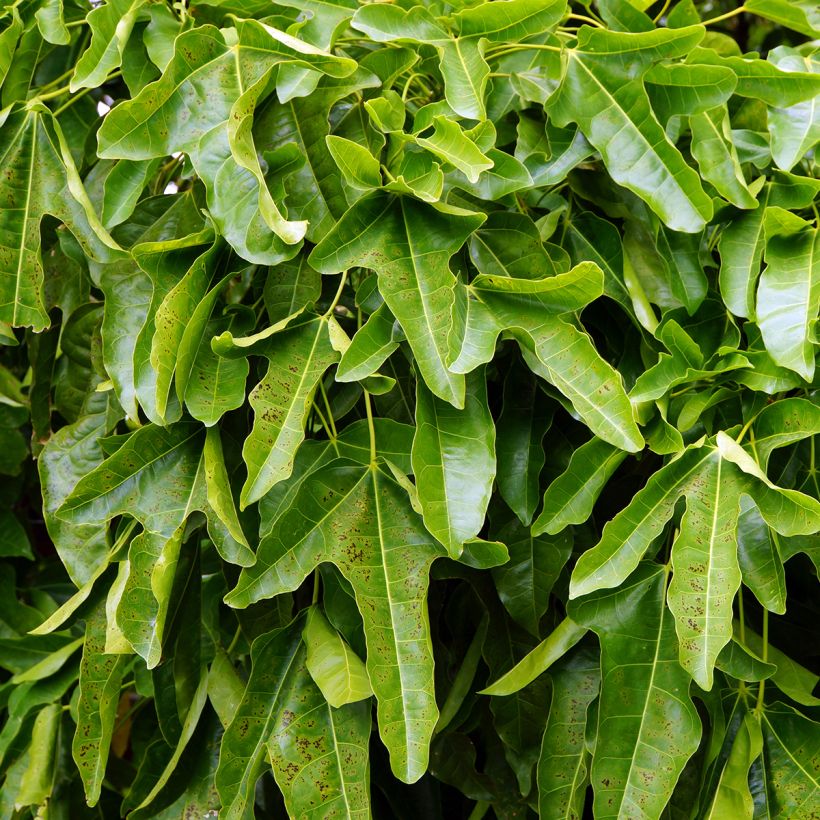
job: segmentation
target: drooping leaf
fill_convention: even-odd
[[[47,213],[67,224],[87,255],[95,259],[108,261],[120,254],[117,246],[102,226],[86,194],[58,123],[43,105],[33,105],[15,110],[7,108],[0,115],[0,122],[4,135],[4,149],[0,157],[0,192],[4,205],[0,226],[4,251],[0,260],[0,320],[15,326],[30,326],[39,332],[50,323],[43,302],[43,266],[40,242],[40,224]]]
[[[600,684],[600,662],[596,652],[582,645],[552,667],[550,674],[552,689],[549,717],[543,739],[537,772],[538,790],[538,809],[540,817],[562,817],[568,820],[580,820],[583,813],[583,797],[589,774],[589,757],[584,741],[588,711],[593,700],[597,697]]]
[[[487,402],[485,373],[480,368],[467,379],[464,409],[460,410],[431,394],[421,382],[417,383],[416,410],[416,430],[413,441],[412,460],[425,525],[432,535],[446,547],[451,557],[458,558],[465,542],[477,536],[483,525],[495,475],[495,431]]]
[[[578,49],[569,52],[559,90],[549,99],[548,110],[559,126],[576,121],[587,139],[601,152],[609,172],[615,181],[639,195],[672,229],[693,232],[700,230],[712,215],[712,204],[702,189],[699,179],[667,137],[651,110],[641,75],[660,59],[686,55],[701,41],[704,31],[700,26],[679,29],[659,29],[643,33],[618,33],[584,27],[579,33]],[[610,114],[605,118],[595,115],[604,109]]]
[[[429,646],[429,626],[424,606],[428,569],[433,560],[445,551],[428,535],[418,514],[412,510],[405,491],[389,472],[376,465],[361,467],[342,458],[308,476],[296,492],[292,507],[278,519],[259,547],[255,566],[244,570],[235,589],[225,598],[228,604],[237,608],[298,587],[312,567],[323,561],[333,561],[353,587],[364,622],[368,650],[367,669],[378,705],[380,734],[390,753],[394,773],[407,782],[414,782],[426,768],[430,738],[439,714],[432,693],[433,660]]]
[[[642,564],[619,590],[595,593],[571,605],[570,614],[578,623],[596,631],[601,641],[601,692],[598,707],[598,725],[590,777],[595,797],[593,809],[597,817],[654,816],[662,812],[686,763],[697,748],[700,735],[700,720],[689,694],[689,676],[678,663],[678,649],[672,617],[665,604],[667,574],[661,566]]]
[[[464,379],[447,368],[451,350],[449,340],[455,300],[455,279],[449,267],[449,259],[484,220],[482,215],[443,205],[432,206],[409,198],[378,192],[360,199],[310,254],[310,264],[323,273],[336,273],[358,264],[376,270],[379,278],[379,289],[386,303],[404,330],[427,386],[435,395],[458,408],[464,404]]]

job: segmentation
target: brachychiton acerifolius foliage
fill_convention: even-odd
[[[811,820],[820,817],[819,601],[820,529],[820,242],[819,238],[820,10],[811,0],[282,0],[0,0],[0,820],[328,818],[555,820]]]

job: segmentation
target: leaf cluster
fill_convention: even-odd
[[[514,818],[813,818],[820,815],[817,574],[820,563],[819,369],[820,12],[807,0],[398,0],[179,0],[0,0],[0,818]]]

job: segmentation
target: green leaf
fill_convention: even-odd
[[[464,406],[464,378],[449,371],[447,364],[450,354],[449,339],[455,300],[455,279],[449,267],[449,259],[464,243],[465,239],[485,220],[483,215],[444,205],[432,205],[383,192],[376,192],[357,201],[331,232],[315,247],[310,256],[310,265],[326,274],[343,271],[356,264],[377,271],[380,291],[386,303],[404,330],[426,384],[435,395],[459,408]]]
[[[783,236],[771,219],[780,209],[768,210],[764,224],[767,236],[764,256],[766,267],[761,275],[757,295],[757,319],[766,348],[777,364],[795,371],[807,381],[811,381],[814,374],[815,347],[810,329],[820,311],[820,253],[818,249],[820,234],[817,227],[812,228],[808,223],[801,224],[798,231]]]
[[[77,709],[77,725],[72,745],[72,754],[81,776],[88,805],[95,806],[99,800],[109,754],[119,700],[121,683],[131,659],[124,655],[105,655],[105,608],[99,604],[88,615],[82,661],[80,666],[79,699]]]
[[[641,76],[652,64],[660,59],[686,55],[703,37],[704,31],[699,25],[680,29],[659,29],[644,33],[617,33],[583,27],[579,33],[578,48],[568,52],[560,87],[548,102],[548,111],[559,127],[576,121],[589,142],[601,152],[608,171],[616,182],[637,194],[674,230],[697,232],[712,218],[712,206],[697,177],[668,138],[652,112]],[[609,113],[606,118],[595,116],[604,109]]]
[[[752,13],[793,29],[809,37],[814,37],[820,27],[820,17],[815,6],[806,0],[749,0],[745,5],[746,9]]]
[[[704,816],[710,818],[716,818],[732,816],[743,817],[752,816],[754,811],[753,798],[748,786],[749,770],[754,760],[760,755],[763,745],[760,724],[751,713],[746,712],[736,734],[727,760],[720,777],[716,794],[709,810]]]
[[[534,536],[531,529],[522,525],[517,518],[511,517],[501,526],[491,528],[492,535],[506,545],[509,551],[509,561],[493,569],[493,577],[499,597],[512,618],[536,638],[540,636],[539,624],[550,604],[550,594],[572,552],[572,534],[566,532],[554,537]],[[493,513],[493,525],[497,523]]]
[[[805,101],[789,106],[771,108],[768,113],[769,130],[772,138],[772,157],[778,167],[785,171],[790,171],[820,140],[820,104],[816,96]],[[820,73],[820,64],[816,58],[802,55],[799,51],[781,45],[770,53],[770,61],[783,70],[816,73]]]
[[[477,536],[483,524],[495,476],[495,430],[488,406],[484,369],[475,371],[468,379],[464,407],[461,411],[431,394],[420,380],[417,384],[416,409],[416,430],[413,441],[412,461],[424,522],[429,532],[446,547],[451,557],[458,558],[465,542]]]
[[[90,44],[77,63],[70,85],[71,92],[83,88],[93,88],[103,83],[110,72],[120,66],[124,50],[136,21],[138,12],[146,0],[106,0],[103,4],[92,9],[88,14],[86,20],[92,34]]]
[[[278,714],[266,744],[275,779],[284,797],[288,812],[293,816],[303,816],[319,805],[324,813],[338,813],[350,817],[370,815],[368,738],[371,730],[370,711],[366,703],[352,703],[337,709],[327,704],[308,673],[304,648],[296,652],[277,699]]]
[[[584,523],[590,516],[594,505],[612,475],[627,455],[601,439],[593,438],[574,451],[567,469],[550,484],[544,495],[543,509],[533,524],[533,535],[537,536],[543,533],[557,534],[570,525]]]
[[[766,239],[764,231],[765,217],[771,193],[770,186],[765,186],[759,195],[757,209],[745,213],[728,225],[721,234],[718,246],[721,259],[720,276],[719,280],[721,295],[726,305],[732,313],[738,316],[755,319],[755,295]]]
[[[547,724],[543,738],[537,771],[539,817],[581,818],[589,771],[589,757],[584,741],[588,711],[592,702],[598,695],[601,674],[599,657],[590,648],[582,646],[554,665],[551,670],[552,693]]]
[[[417,137],[416,142],[442,160],[463,172],[469,182],[476,183],[482,172],[488,170],[493,167],[494,163],[467,135],[457,123],[443,116],[438,116],[433,119],[433,133],[428,137]]]
[[[503,408],[496,426],[497,480],[500,494],[507,504],[516,514],[523,525],[529,526],[538,503],[540,474],[545,462],[545,452],[542,446],[543,439],[552,421],[552,411],[546,398],[534,378],[521,368],[514,368],[504,381]]]
[[[288,683],[288,672],[295,666],[299,652],[303,653],[301,637],[303,619],[299,618],[287,627],[262,635],[255,640],[251,647],[251,672],[244,692],[221,743],[219,765],[215,778],[215,786],[219,794],[226,818],[243,818],[253,811],[255,785],[262,773],[265,762],[266,745],[274,730],[277,720],[284,716],[276,709]]]
[[[329,134],[326,138],[327,146],[348,185],[356,189],[366,190],[379,187],[381,183],[380,165],[378,160],[365,148],[347,139]]]
[[[336,381],[343,382],[359,381],[373,375],[399,346],[399,342],[394,339],[395,320],[386,304],[382,304],[373,312],[364,325],[359,329],[342,355],[336,374]]]
[[[229,243],[250,261],[263,264],[279,262],[295,255],[286,247],[301,240],[305,227],[282,221],[266,187],[260,187],[261,174],[253,157],[248,156],[250,136],[243,131],[250,126],[253,110],[271,69],[282,62],[316,69],[337,76],[346,76],[355,69],[354,61],[333,56],[263,24],[250,20],[237,21],[237,44],[230,44],[216,28],[203,26],[178,36],[173,57],[162,77],[106,118],[99,134],[102,157],[148,159],[184,150],[207,187],[211,216]],[[213,88],[215,92],[207,105],[197,103],[203,88]],[[197,110],[197,117],[188,117],[189,110]],[[228,186],[219,183],[230,174]]]
[[[0,320],[15,326],[30,326],[39,332],[50,324],[43,301],[43,265],[40,240],[40,226],[44,215],[50,214],[66,224],[89,257],[106,262],[119,254],[118,248],[99,221],[87,196],[58,124],[44,106],[32,103],[29,107],[2,111],[0,118],[5,137],[5,147],[0,157],[0,196],[5,204],[0,224],[5,250],[0,260]]]
[[[689,117],[692,139],[691,150],[699,165],[703,178],[712,184],[718,192],[730,202],[740,208],[751,209],[757,207],[757,201],[746,183],[732,139],[728,109],[723,105]]]
[[[704,113],[726,103],[738,85],[735,73],[730,69],[722,66],[690,65],[679,63],[658,63],[647,71],[645,79],[652,107],[662,122],[675,115],[695,115]]]
[[[770,106],[791,106],[810,99],[816,95],[820,89],[820,77],[807,72],[782,70],[771,62],[757,58],[734,56],[724,56],[711,49],[696,46],[687,54],[687,64],[727,67],[734,72],[738,81],[734,93],[740,96],[761,100]]]
[[[243,457],[248,468],[248,475],[241,492],[240,505],[242,509],[257,501],[277,483],[290,475],[296,450],[304,437],[305,420],[319,381],[326,370],[339,359],[332,346],[326,317],[308,316],[284,330],[261,340],[234,339],[228,331],[212,341],[213,350],[221,355],[233,357],[245,356],[251,353],[265,356],[269,361],[267,373],[249,395],[249,402],[254,411],[254,426],[243,447]]]
[[[503,696],[520,691],[546,670],[557,660],[565,655],[587,632],[587,628],[578,625],[567,617],[553,632],[514,667],[491,685],[480,691],[479,694]]]
[[[814,763],[819,754],[817,724],[793,709],[782,704],[776,704],[763,710],[761,723],[764,753],[767,764],[767,788],[770,812],[784,816],[799,815],[805,806],[810,805],[820,788]]]
[[[67,45],[70,41],[70,34],[65,24],[64,15],[64,6],[62,0],[46,0],[34,15],[43,38],[54,45]]]
[[[83,415],[74,423],[66,426],[53,435],[42,451],[38,460],[38,467],[43,497],[43,515],[48,532],[72,580],[77,586],[81,586],[94,576],[96,571],[108,563],[104,560],[109,548],[107,522],[94,522],[68,525],[55,514],[57,510],[85,475],[105,459],[100,440],[110,433],[123,415],[111,392],[90,394],[83,408]]]
[[[589,337],[563,316],[580,309],[602,294],[602,271],[593,263],[582,263],[567,273],[537,281],[519,280],[505,277],[478,275],[468,288],[466,327],[460,353],[451,366],[452,371],[467,374],[477,366],[492,359],[496,340],[502,330],[509,328],[521,346],[528,364],[538,374],[556,386],[572,403],[576,411],[597,435],[619,447],[633,452],[641,448],[643,441],[633,418],[633,412],[618,373],[598,355]]]
[[[50,704],[39,711],[32,727],[28,766],[23,775],[15,801],[16,806],[41,806],[47,803],[51,793],[54,765],[55,748],[58,735],[61,710],[58,704]]]
[[[701,730],[697,711],[689,695],[689,676],[678,663],[678,648],[671,616],[665,605],[666,572],[663,567],[643,563],[619,590],[594,594],[570,605],[570,617],[598,634],[601,641],[601,692],[598,707],[598,728],[591,771],[595,817],[640,816],[660,816],[686,763],[697,749]]]
[[[259,547],[255,567],[243,571],[237,585],[226,598],[226,603],[237,608],[297,588],[313,567],[326,560],[335,563],[352,586],[363,618],[368,651],[367,669],[377,702],[381,737],[391,753],[392,770],[405,782],[415,782],[426,769],[429,741],[438,716],[432,688],[433,662],[429,641],[429,626],[424,604],[430,563],[445,552],[427,533],[419,515],[412,510],[405,491],[389,473],[376,466],[361,467],[342,458],[309,475],[299,487],[287,512],[280,516]],[[332,532],[348,534],[340,540]]]
[[[330,706],[337,709],[348,704],[369,698],[373,693],[364,664],[347,644],[344,639],[331,625],[319,609],[314,606],[308,613],[303,634],[303,639],[307,652],[306,664],[312,678],[321,691],[323,696]]]

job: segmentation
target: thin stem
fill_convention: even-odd
[[[73,66],[62,74],[45,84],[41,87],[41,91],[44,91],[64,81],[74,73],[74,68]]]
[[[63,95],[70,92],[70,87],[66,85],[58,88],[58,89],[42,94],[37,95],[35,99],[42,101],[52,99]]]
[[[490,809],[491,805],[488,801],[480,801],[482,800],[476,802],[476,803],[467,820],[481,820]]]
[[[72,96],[69,100],[54,111],[54,116],[56,117],[70,107],[80,99],[94,89],[91,88],[84,88],[78,93]]]
[[[565,48],[558,46],[553,46],[548,44],[526,43],[520,43],[501,47],[497,50],[485,55],[486,60],[495,59],[517,51],[526,50],[543,50],[561,53]]]
[[[238,642],[241,635],[241,627],[237,626],[235,633],[229,645],[226,650],[226,654],[230,655],[235,648]]]
[[[734,10],[710,19],[703,22],[702,25],[707,26],[732,18],[746,11],[745,5],[742,5]]]
[[[591,17],[574,13],[570,13],[567,17],[567,19],[573,19],[581,21],[589,24],[596,27],[602,27],[601,23]]]
[[[314,402],[312,406],[312,410],[319,419],[328,439],[335,448],[338,456],[338,448],[335,437],[331,431],[329,426],[314,397]]]
[[[365,388],[364,393],[365,404],[368,426],[370,441],[370,447],[371,465],[375,465],[376,461],[376,444],[375,431],[370,394]]]
[[[665,0],[664,4],[658,14],[653,18],[653,22],[656,23],[661,19],[666,12],[670,5],[671,0]]]
[[[347,280],[348,272],[344,271],[342,274],[340,283],[334,298],[325,314],[325,317],[330,316],[334,311],[341,297]]]
[[[766,664],[768,656],[768,610],[764,607],[763,612],[762,637],[763,641],[762,652],[762,659]],[[755,711],[758,716],[763,712],[765,685],[765,680],[761,680],[759,684],[757,700]]]
[[[338,436],[332,411],[324,384],[322,380],[319,380],[319,387],[327,413],[327,417],[332,433],[332,437],[334,440]]]
[[[318,568],[314,570],[314,579],[312,599],[312,604],[315,605],[319,602],[320,584],[320,577],[319,573]]]

